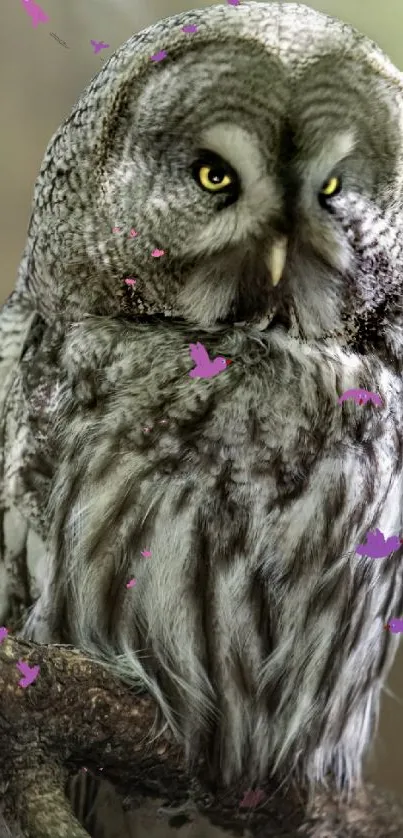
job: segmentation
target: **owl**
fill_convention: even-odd
[[[1,312],[2,369],[4,556],[1,606],[5,615],[16,584],[15,569],[27,548],[36,600],[25,623],[24,636],[42,642],[70,642],[155,699],[160,724],[168,724],[191,762],[201,753],[224,783],[248,775],[252,783],[296,773],[310,786],[331,776],[341,788],[360,783],[364,757],[376,729],[381,693],[397,649],[398,637],[382,629],[388,620],[403,613],[402,547],[379,561],[354,553],[369,532],[378,529],[388,537],[402,532],[403,494],[403,78],[377,46],[348,26],[299,4],[246,2],[184,13],[160,22],[126,41],[94,78],[48,146],[36,185],[28,237],[15,290]],[[231,358],[229,369],[210,379],[191,378],[190,345],[201,342],[211,358]],[[351,387],[378,393],[383,406],[337,401]]]

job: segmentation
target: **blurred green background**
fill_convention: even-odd
[[[101,65],[102,59],[134,33],[159,19],[181,11],[209,6],[213,3],[188,0],[36,0],[50,16],[49,24],[41,24],[35,29],[20,0],[2,0],[0,16],[0,85],[1,117],[0,140],[1,238],[2,268],[0,280],[0,304],[13,287],[18,263],[24,245],[34,181],[50,136],[68,113],[83,88]],[[403,69],[403,0],[313,0],[309,5],[317,9],[350,22],[380,44],[399,68]],[[403,757],[401,753],[403,737],[403,652],[397,659],[389,685],[398,698],[384,697],[379,734],[374,754],[370,761],[370,774],[378,783],[403,793]],[[90,39],[102,40],[110,44],[110,49],[93,55]],[[52,31],[68,44],[68,50],[50,36]]]

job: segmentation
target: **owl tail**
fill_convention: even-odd
[[[130,823],[126,817],[119,797],[112,786],[100,776],[94,774],[88,770],[83,770],[68,780],[65,791],[76,818],[92,838],[129,838],[133,838]]]
[[[105,832],[103,825],[100,821],[97,804],[102,783],[102,778],[96,776],[87,770],[82,770],[76,775],[72,777],[67,781],[66,790],[66,795],[69,801],[75,816],[80,823],[88,832],[93,838],[104,838]]]

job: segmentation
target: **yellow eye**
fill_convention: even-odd
[[[341,180],[336,177],[332,177],[324,183],[320,191],[321,196],[329,197],[333,196],[339,192],[341,188]]]
[[[225,172],[224,168],[219,165],[204,165],[198,169],[197,175],[200,185],[205,189],[212,192],[216,192],[224,189],[233,183],[232,178]]]

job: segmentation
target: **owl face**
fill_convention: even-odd
[[[134,219],[141,218],[149,235],[167,250],[167,259],[158,266],[165,273],[162,285],[157,279],[147,288],[147,267],[142,265],[145,295],[184,318],[207,328],[218,322],[258,321],[264,319],[289,327],[293,316],[301,336],[307,339],[342,333],[347,322],[371,339],[371,328],[378,332],[380,312],[387,328],[396,314],[389,296],[401,292],[400,274],[402,193],[398,167],[401,153],[400,124],[401,102],[393,85],[370,71],[370,64],[340,53],[338,31],[327,41],[326,52],[307,62],[305,54],[296,56],[291,66],[283,59],[280,37],[270,51],[241,40],[219,47],[209,45],[160,66],[145,84],[132,109],[123,160],[110,159],[107,188],[114,198],[119,190],[123,213]]]
[[[337,335],[361,349],[382,340],[398,352],[403,334],[401,310],[402,180],[402,84],[400,75],[374,45],[345,25],[296,4],[252,3],[238,7],[214,8],[172,18],[169,30],[160,25],[158,45],[165,36],[166,59],[154,64],[148,59],[122,85],[116,71],[115,94],[108,93],[110,116],[101,127],[104,146],[101,169],[97,168],[96,196],[81,259],[96,262],[101,279],[93,294],[87,283],[87,306],[101,306],[100,285],[126,315],[172,314],[202,327],[243,322],[296,328],[302,340]],[[100,220],[103,211],[109,231],[117,224],[138,230],[137,238],[107,236]],[[181,26],[197,19],[199,31],[190,37],[181,34]],[[124,276],[137,277],[135,286],[124,285]],[[159,260],[150,256],[156,248],[165,252]],[[140,47],[151,55],[152,47]]]

